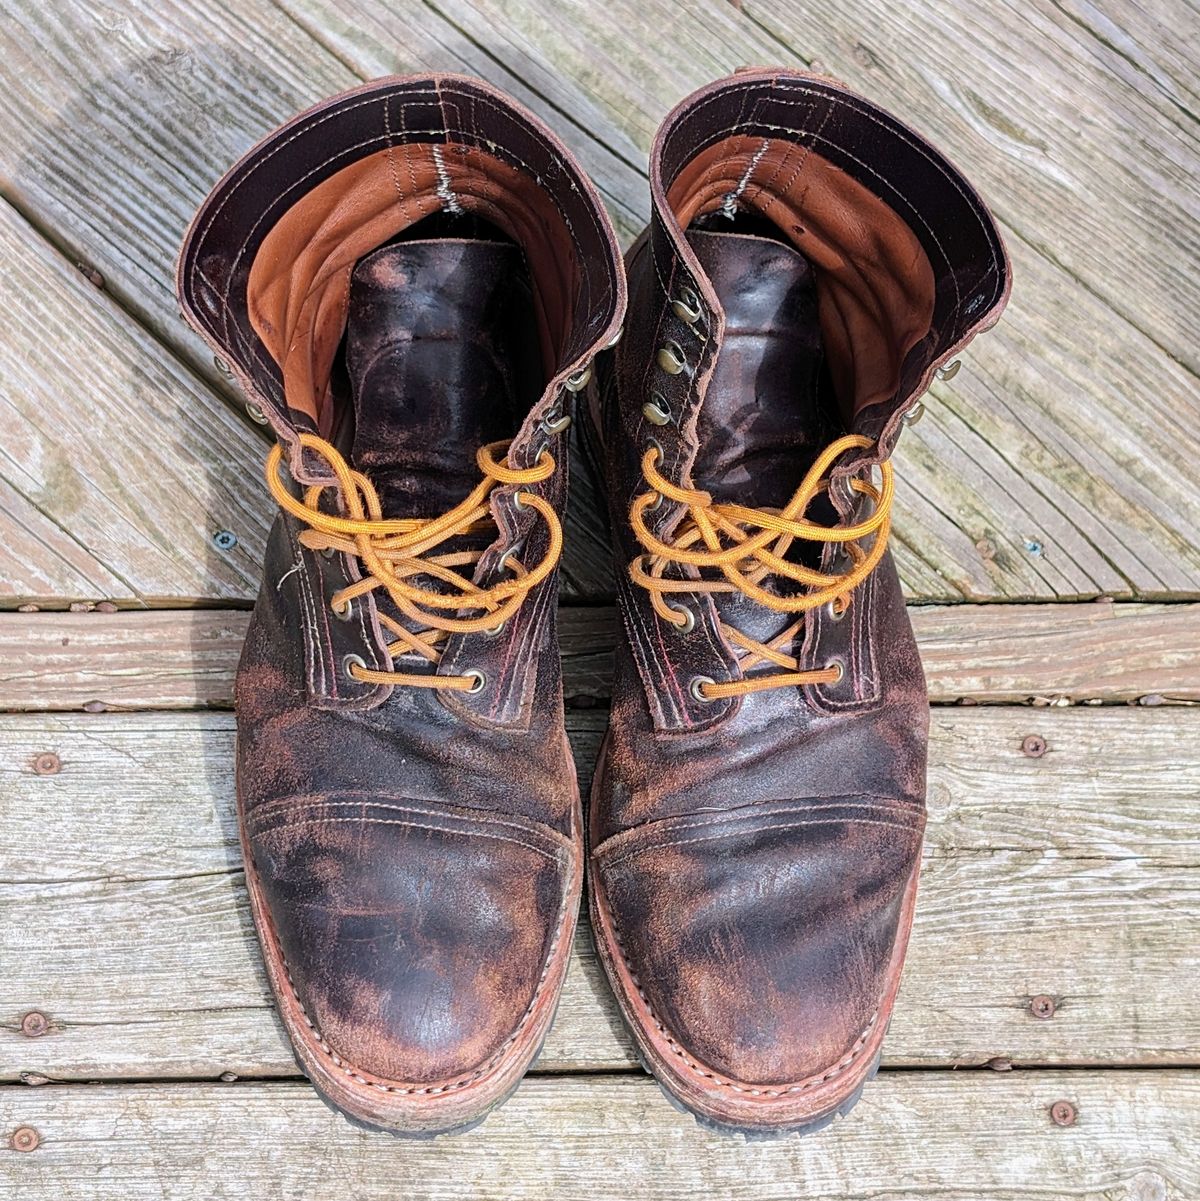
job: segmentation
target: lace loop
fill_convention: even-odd
[[[436,667],[441,658],[439,646],[449,634],[493,631],[517,610],[531,590],[554,570],[562,551],[562,526],[552,505],[533,491],[518,492],[521,504],[537,511],[548,525],[549,546],[541,561],[529,570],[509,552],[502,561],[512,577],[483,588],[459,569],[475,567],[484,552],[470,549],[429,554],[451,538],[495,529],[487,497],[497,485],[534,485],[550,477],[557,467],[553,456],[545,448],[533,466],[518,470],[496,457],[510,445],[505,440],[480,447],[475,458],[483,478],[464,500],[437,518],[384,518],[377,490],[363,473],[351,468],[334,446],[313,434],[300,433],[300,446],[322,457],[334,475],[334,483],[309,486],[301,499],[292,495],[279,473],[284,451],[276,444],[265,464],[267,484],[278,505],[309,527],[300,533],[301,544],[314,551],[330,550],[358,557],[363,566],[362,578],[334,592],[329,603],[336,613],[352,601],[382,586],[403,616],[424,629],[413,631],[382,612],[378,619],[396,638],[386,649],[391,658],[414,651]],[[478,671],[456,676],[370,669],[354,662],[346,669],[358,682],[471,691],[480,690]],[[342,513],[329,513],[320,508],[321,494],[328,489],[335,490]],[[440,590],[422,586],[415,579],[422,576],[438,582]],[[450,616],[451,611],[478,611],[475,617]]]
[[[704,680],[699,687],[705,700],[733,697],[782,686],[838,682],[843,674],[840,666],[801,672],[797,658],[783,650],[800,632],[806,612],[830,603],[840,615],[851,602],[851,593],[871,574],[886,550],[894,485],[892,464],[881,463],[881,484],[853,477],[847,481],[852,492],[869,497],[873,510],[863,521],[830,527],[807,520],[804,515],[815,498],[828,490],[830,468],[847,451],[873,448],[875,442],[860,435],[846,435],[833,442],[820,454],[785,507],[777,511],[715,501],[709,492],[680,486],[665,478],[659,469],[662,453],[656,443],[645,452],[641,467],[649,490],[633,499],[629,520],[644,551],[629,563],[631,580],[648,591],[654,611],[664,620],[681,627],[680,608],[666,599],[676,593],[739,593],[773,611],[801,616],[765,644],[722,622],[722,631],[740,652],[741,679],[720,683]],[[852,563],[846,572],[822,572],[785,559],[795,540],[844,545]],[[663,497],[688,509],[669,543],[657,537],[646,523],[646,513],[657,508]],[[786,579],[805,588],[793,595],[780,595],[762,586],[768,575]],[[784,670],[749,677],[746,673],[764,662]],[[673,565],[690,571],[689,575],[668,577],[664,573]],[[704,571],[719,572],[722,579],[703,578]],[[873,538],[868,550],[858,544]]]

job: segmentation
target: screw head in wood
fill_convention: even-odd
[[[53,752],[44,752],[35,756],[33,762],[33,769],[36,774],[43,776],[60,773],[62,765],[59,756]]]
[[[1047,744],[1044,738],[1039,735],[1031,734],[1024,738],[1021,745],[1021,749],[1026,756],[1034,758],[1041,758],[1046,752],[1047,748]]]
[[[1057,1006],[1055,999],[1048,995],[1036,995],[1029,1001],[1029,1010],[1034,1017],[1045,1020],[1054,1016]]]
[[[1076,1123],[1077,1111],[1074,1105],[1066,1100],[1058,1100],[1050,1108],[1050,1116],[1055,1125],[1062,1127],[1069,1127]]]
[[[40,1136],[34,1128],[27,1126],[22,1126],[14,1130],[10,1136],[9,1145],[14,1151],[29,1152],[35,1150],[40,1143]]]
[[[28,1037],[38,1037],[46,1033],[49,1028],[49,1021],[45,1014],[38,1011],[30,1011],[23,1016],[21,1023],[21,1033]]]

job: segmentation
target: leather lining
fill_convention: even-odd
[[[815,269],[819,317],[832,380],[848,429],[859,412],[896,395],[906,354],[930,332],[936,295],[935,273],[918,237],[893,209],[854,178],[805,145],[794,141],[739,134],[715,141],[688,161],[671,182],[666,197],[681,227],[735,203],[768,218],[805,255]]]
[[[334,173],[289,208],[264,239],[254,259],[246,289],[250,323],[281,371],[288,408],[307,416],[324,435],[334,424],[330,376],[346,324],[351,275],[359,260],[424,217],[442,208],[478,214],[508,234],[525,251],[534,285],[534,302],[548,376],[554,373],[571,332],[580,281],[572,231],[541,181],[478,148],[462,144],[407,143],[377,151]]]

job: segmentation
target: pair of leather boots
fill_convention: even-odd
[[[555,622],[571,419],[599,467],[610,509],[621,615],[610,721],[589,805],[589,905],[597,948],[644,1062],[674,1099],[708,1125],[755,1135],[812,1129],[850,1106],[878,1063],[912,919],[924,820],[927,707],[922,671],[887,542],[893,491],[891,450],[935,372],[1003,309],[1010,273],[996,226],[966,180],[920,136],[834,81],[786,70],[750,69],[700,90],[668,115],[650,152],[651,223],[624,262],[597,192],[562,143],[534,116],[478,79],[446,75],[384,79],[324,102],[273,133],[229,171],[200,209],[183,247],[178,284],[185,316],[228,362],[276,439],[266,481],[280,507],[236,684],[238,810],[252,910],[277,1004],[301,1066],[327,1100],[359,1122],[419,1136],[469,1127],[510,1094],[544,1042],[565,977],[585,872],[582,806],[566,735]]]

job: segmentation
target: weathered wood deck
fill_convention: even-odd
[[[1200,603],[1200,339],[1200,14],[1185,0],[1037,0],[1009,6],[843,0],[700,2],[253,0],[82,3],[0,0],[0,605],[0,1028],[0,1198],[576,1198],[1189,1199],[1200,1197]],[[928,848],[912,950],[880,1077],[851,1116],[815,1138],[749,1146],[710,1135],[670,1107],[640,1070],[583,933],[556,1025],[535,1071],[508,1105],[468,1136],[415,1145],[356,1130],[323,1106],[299,1077],[273,1013],[247,910],[233,819],[231,678],[273,510],[260,480],[265,444],[220,367],[176,317],[172,264],[190,213],[228,164],[267,129],[324,95],[382,73],[438,68],[481,73],[545,116],[584,159],[627,242],[646,218],[644,157],[657,121],[683,93],[745,62],[815,64],[892,107],[946,148],[994,205],[1013,255],[1017,288],[1005,319],[935,393],[898,454],[897,547],[934,700]],[[612,627],[605,532],[577,471],[562,618],[570,727],[585,780],[604,724]]]

